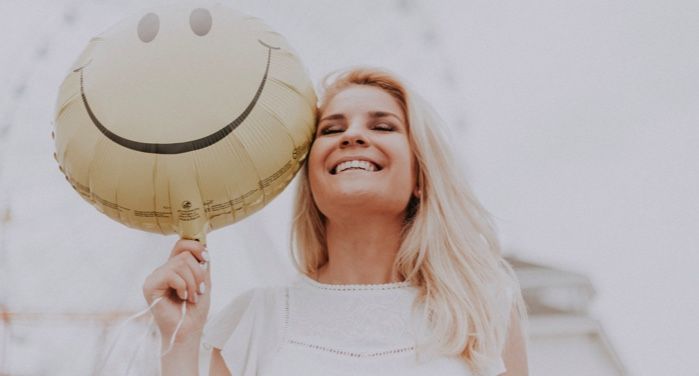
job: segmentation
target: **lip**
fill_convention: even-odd
[[[383,166],[377,162],[371,159],[366,157],[354,156],[347,156],[349,157],[344,157],[333,163],[328,171],[330,174],[335,175],[333,172],[338,165],[344,162],[353,160],[369,162],[373,164],[378,168],[375,172],[381,171],[383,168]]]

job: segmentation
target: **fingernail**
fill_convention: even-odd
[[[206,286],[204,282],[201,282],[199,286],[199,290],[201,294],[205,294],[206,290]]]
[[[187,300],[188,296],[188,292],[186,289],[184,292],[184,297],[183,295],[182,300]]]
[[[199,263],[200,267],[204,270],[207,270],[208,268],[208,262],[201,262],[203,263]]]
[[[202,257],[205,261],[209,261],[209,255],[207,251],[203,251],[205,252],[202,252]]]

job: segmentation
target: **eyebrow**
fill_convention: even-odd
[[[375,112],[369,112],[370,117],[375,118],[389,117],[393,117],[400,121],[403,121],[399,116],[395,114],[390,112],[377,111]]]
[[[328,120],[342,120],[346,118],[345,115],[341,114],[335,114],[331,115],[321,118],[319,122],[322,122]]]
[[[393,117],[400,121],[404,121],[396,114],[390,112],[378,111],[371,111],[368,116],[375,119],[378,118],[389,117]],[[333,114],[325,117],[321,118],[319,122],[322,122],[328,120],[343,120],[347,117],[343,114]]]

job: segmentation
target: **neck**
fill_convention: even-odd
[[[365,215],[341,220],[328,220],[326,228],[329,262],[319,269],[315,277],[320,283],[337,284],[382,284],[402,281],[403,279],[393,267],[394,261],[400,245],[400,233],[403,225],[401,218],[387,218],[383,216],[369,217]]]

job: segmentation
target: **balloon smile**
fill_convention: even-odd
[[[120,136],[111,131],[99,121],[89,105],[83,86],[83,70],[89,63],[74,70],[74,72],[80,72],[80,87],[82,100],[89,116],[93,124],[108,138],[118,144],[132,150],[154,154],[179,154],[197,150],[207,147],[216,143],[227,136],[241,124],[247,117],[255,106],[265,86],[268,76],[271,58],[271,51],[278,48],[267,44],[260,40],[257,40],[260,44],[268,49],[266,68],[263,76],[256,92],[251,101],[241,114],[234,120],[217,131],[201,138],[185,142],[169,143],[147,143],[131,140]]]

